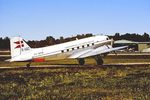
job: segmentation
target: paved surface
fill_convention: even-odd
[[[150,52],[117,52],[116,54],[112,53],[107,54],[110,55],[117,55],[115,54],[120,55],[149,55],[150,57]]]
[[[10,57],[10,55],[0,55],[0,57]]]
[[[114,66],[119,67],[121,66],[124,67],[122,66],[127,67],[136,67],[140,66],[138,67],[146,66],[150,66],[150,63],[119,63],[117,64],[111,64],[97,65],[44,65],[36,66],[32,66],[28,68],[26,66],[18,67],[0,67],[0,70],[15,70],[30,69],[45,69],[43,68],[51,69],[66,68],[72,68],[70,69],[76,68],[81,69],[79,68],[83,69],[86,69],[91,68],[91,69],[95,68],[106,67],[112,67]]]

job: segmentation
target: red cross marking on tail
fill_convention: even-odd
[[[17,42],[13,42],[17,45],[15,48],[19,48],[24,47],[23,41],[15,41]]]

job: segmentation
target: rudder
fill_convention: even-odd
[[[10,39],[11,55],[11,58],[13,58],[20,55],[24,52],[26,52],[30,50],[31,50],[31,49],[25,41],[20,37],[14,37]]]

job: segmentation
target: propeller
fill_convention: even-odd
[[[112,37],[111,41],[111,45],[113,48],[114,43],[114,39]]]
[[[113,48],[114,43],[114,39],[112,37],[111,41],[111,45]],[[114,54],[117,55],[116,51],[113,51]]]

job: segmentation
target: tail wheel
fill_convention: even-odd
[[[82,58],[78,59],[79,66],[80,65],[84,65],[85,63],[85,62],[84,58]]]
[[[96,56],[95,58],[97,65],[103,65],[103,60],[100,56]]]
[[[26,67],[29,68],[30,66],[30,64],[26,64]]]
[[[31,60],[27,65],[26,63],[26,67],[29,68],[32,62]]]

